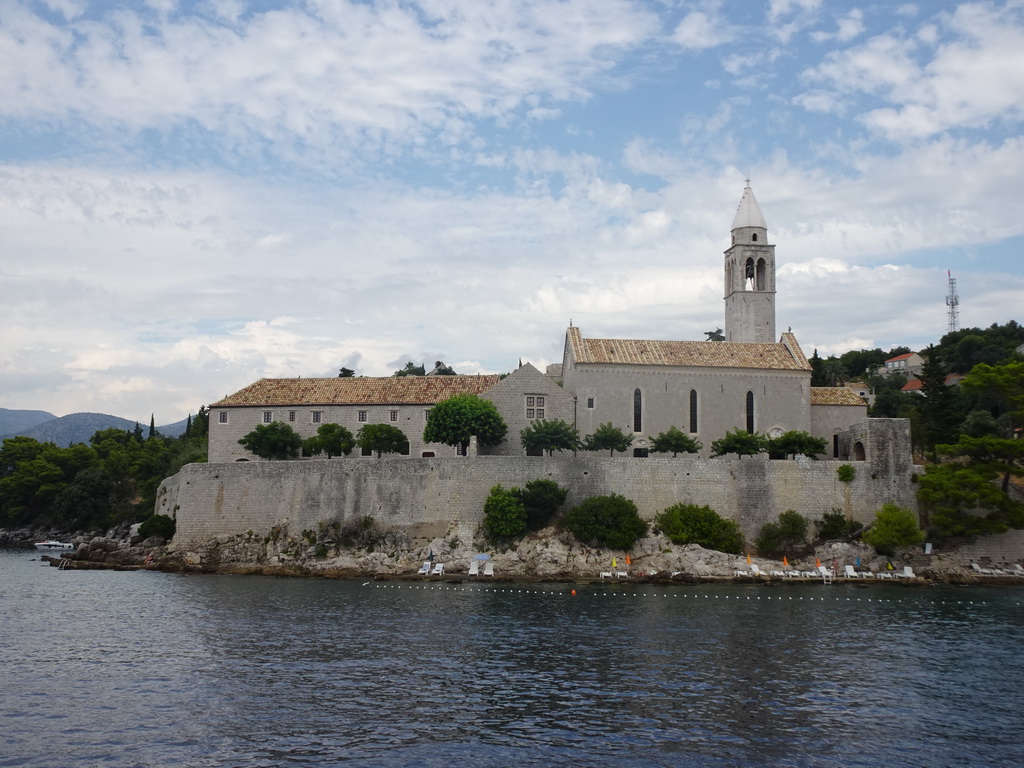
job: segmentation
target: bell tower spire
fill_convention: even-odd
[[[775,330],[775,301],[776,285],[775,246],[767,243],[767,224],[747,179],[745,188],[732,224],[732,245],[725,252],[725,336],[727,342],[749,342],[772,343],[777,341]]]

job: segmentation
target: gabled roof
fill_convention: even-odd
[[[909,359],[918,353],[913,352],[909,352],[890,358],[885,361],[886,363]]]
[[[845,387],[810,387],[810,405],[815,406],[866,406],[865,401],[854,391]]]
[[[578,327],[570,327],[567,332],[567,341],[575,364],[612,364],[765,369],[778,370],[810,370],[810,366],[791,333],[784,335],[789,343],[754,343],[610,339],[584,339]]]
[[[902,392],[915,392],[923,390],[923,381],[916,378],[908,380],[905,385],[901,389]]]
[[[209,407],[258,406],[433,404],[458,394],[479,394],[493,387],[501,378],[496,375],[460,376],[357,377],[262,379],[215,403]]]

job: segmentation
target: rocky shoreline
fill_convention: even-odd
[[[884,558],[862,543],[827,542],[786,564],[755,556],[725,554],[695,545],[676,545],[662,535],[651,535],[639,541],[629,553],[586,547],[551,528],[524,538],[515,548],[496,551],[471,540],[463,543],[455,527],[448,536],[411,544],[398,535],[383,536],[371,543],[336,543],[328,548],[308,531],[295,538],[282,529],[260,538],[251,532],[215,539],[194,550],[180,550],[158,538],[140,540],[136,526],[113,531],[66,534],[36,530],[0,531],[0,547],[33,549],[32,542],[51,537],[77,544],[75,551],[64,557],[40,556],[54,566],[69,570],[156,570],[174,573],[201,573],[337,579],[354,578],[377,580],[430,580],[451,583],[470,581],[593,583],[687,583],[720,582],[776,584],[822,582],[822,577],[792,577],[791,571],[813,572],[818,562],[830,569],[835,564],[838,580],[862,585],[879,584],[923,585],[934,584],[1024,584],[1024,577],[1013,573],[978,573],[953,550],[926,556],[915,549]],[[474,559],[483,554],[494,568],[494,576],[471,576],[468,572]],[[444,564],[443,574],[426,576],[417,572],[424,563]],[[985,570],[1013,570],[1013,564],[982,563]],[[843,574],[847,564],[868,577],[848,579]],[[906,566],[912,567],[915,578],[894,578]]]

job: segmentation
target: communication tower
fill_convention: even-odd
[[[948,293],[946,299],[946,303],[948,310],[948,314],[947,333],[955,333],[959,328],[959,313],[958,309],[959,301],[956,285],[956,279],[951,276],[951,272],[947,269],[948,283]]]

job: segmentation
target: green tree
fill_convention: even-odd
[[[633,435],[624,433],[620,428],[614,426],[610,421],[600,425],[593,434],[587,436],[582,443],[583,450],[590,451],[596,451],[609,450],[609,455],[613,456],[616,451],[623,452],[629,448],[633,441]]]
[[[996,398],[1002,407],[1002,412],[1008,414],[1012,427],[1024,427],[1024,362],[1014,361],[995,366],[982,363],[974,367],[959,385],[965,392],[989,394]]]
[[[489,538],[496,542],[511,540],[521,536],[527,531],[527,515],[526,508],[520,497],[519,488],[505,489],[499,484],[492,487],[484,506],[484,528]]]
[[[139,536],[145,539],[155,536],[162,538],[166,541],[170,541],[173,537],[176,531],[176,522],[172,517],[160,514],[152,514],[143,522],[139,529]]]
[[[917,516],[914,512],[891,503],[886,503],[876,514],[875,521],[865,532],[862,537],[863,541],[873,547],[881,554],[892,554],[895,547],[908,547],[923,543],[925,536],[918,524]]]
[[[922,382],[921,399],[918,406],[923,422],[923,447],[928,451],[939,443],[946,443],[956,438],[961,419],[956,406],[953,390],[946,383],[947,374],[933,345],[923,352],[926,356],[920,377]]]
[[[795,430],[790,430],[777,437],[768,439],[768,449],[771,454],[780,456],[794,458],[798,453],[815,460],[819,459],[817,455],[825,453],[827,445],[825,438],[815,437],[806,432]]]
[[[561,526],[583,544],[591,546],[625,550],[630,549],[638,539],[647,534],[648,524],[640,518],[635,503],[617,494],[590,497],[568,511],[562,517]]]
[[[556,482],[545,479],[537,479],[526,482],[524,489],[513,489],[525,506],[527,530],[536,531],[548,525],[556,513],[565,502],[568,495],[568,489],[560,486]]]
[[[355,439],[356,443],[362,450],[376,453],[378,459],[385,453],[392,453],[407,454],[409,450],[409,442],[405,434],[399,429],[388,424],[365,424],[358,432]]]
[[[842,360],[833,356],[831,356],[824,361],[822,368],[822,373],[827,386],[832,387],[839,387],[843,386],[849,377]]]
[[[580,441],[579,434],[575,427],[563,420],[548,420],[540,419],[533,422],[531,426],[521,430],[521,442],[528,453],[546,451],[550,457],[554,450],[577,451],[580,447]]]
[[[408,361],[404,367],[394,372],[393,376],[397,377],[412,376],[424,376],[426,372],[424,365],[415,365],[412,361]]]
[[[435,366],[431,373],[433,375],[453,376],[458,374],[456,372],[453,368],[442,361],[439,360],[435,362]]]
[[[341,367],[339,370],[338,377],[343,378],[354,377],[356,371],[347,367]]]
[[[824,369],[825,361],[820,357],[816,348],[815,348],[809,361],[811,368],[811,378],[810,385],[813,387],[824,387],[828,386],[827,379]]]
[[[815,522],[816,532],[815,540],[821,542],[837,540],[847,540],[856,534],[863,527],[854,520],[850,519],[840,509],[834,509],[829,512],[824,513],[822,519]]]
[[[335,423],[325,423],[318,427],[316,435],[306,439],[303,443],[303,449],[310,455],[315,455],[323,453],[327,454],[328,459],[338,456],[350,454],[355,444],[355,440],[350,430],[343,426]]]
[[[238,441],[244,448],[260,458],[271,460],[280,460],[292,458],[298,454],[302,444],[302,439],[288,424],[276,421],[269,424],[261,424]]]
[[[673,425],[667,430],[660,433],[651,440],[651,450],[656,453],[672,453],[674,459],[680,453],[697,453],[702,448],[702,444]]]
[[[759,553],[763,556],[775,556],[783,554],[793,556],[802,552],[806,546],[808,527],[808,521],[794,510],[786,510],[778,516],[777,522],[771,522],[763,525],[756,540],[756,545]]]
[[[766,436],[756,433],[750,433],[743,429],[737,428],[729,432],[722,438],[712,442],[712,457],[720,456],[731,453],[737,454],[741,457],[745,455],[755,455],[768,451],[768,442]]]
[[[468,445],[471,437],[476,436],[480,446],[492,446],[500,444],[504,439],[507,432],[507,426],[492,402],[473,394],[460,394],[438,403],[429,411],[423,435],[424,442],[452,445],[461,445],[464,451]]]
[[[710,507],[680,503],[667,508],[655,517],[655,524],[676,544],[697,544],[707,549],[736,554],[742,552],[743,542],[743,535],[736,522],[723,518]]]
[[[917,495],[924,518],[932,536],[937,539],[956,538],[1003,532],[1012,527],[1019,528],[1024,527],[1024,505],[1012,499],[994,482],[994,473],[978,467],[953,462],[927,466],[924,475],[919,476]]]

